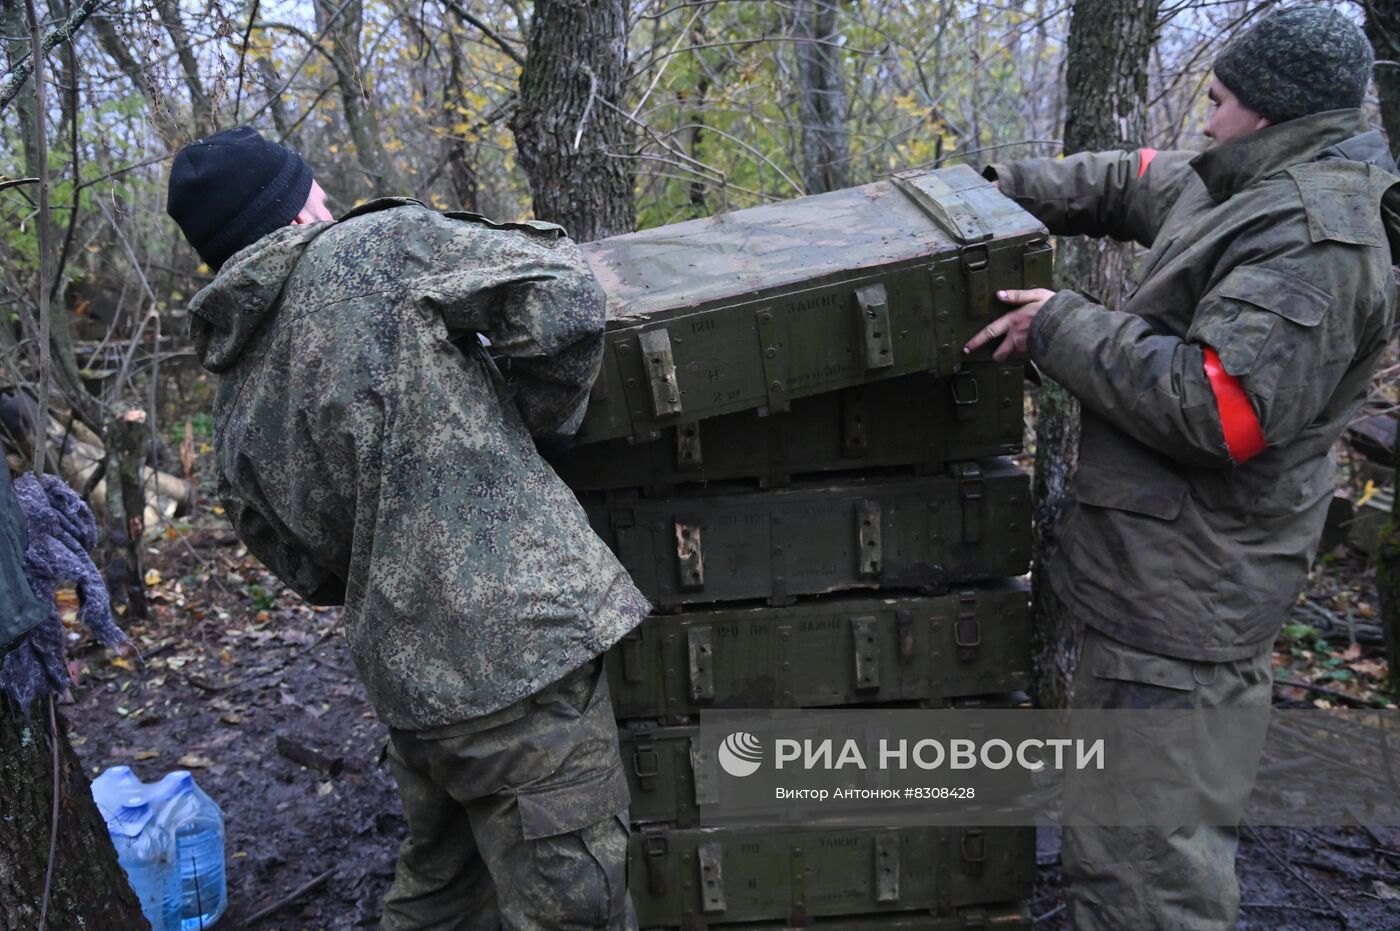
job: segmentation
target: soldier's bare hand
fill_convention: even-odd
[[[1024,357],[1027,352],[1029,330],[1032,322],[1044,303],[1054,296],[1054,292],[1046,289],[1008,290],[996,292],[998,300],[1008,305],[1019,305],[1018,309],[995,320],[976,334],[964,347],[964,353],[970,353],[998,338],[1003,339],[993,353],[993,358],[998,361]]]

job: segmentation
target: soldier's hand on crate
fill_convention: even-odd
[[[1027,352],[1029,330],[1032,322],[1044,303],[1054,296],[1055,292],[1045,289],[1007,290],[997,292],[998,301],[1011,305],[1020,305],[1017,309],[993,321],[976,334],[964,347],[964,353],[971,353],[994,339],[1004,337],[993,353],[993,358],[998,361],[1024,357]]]

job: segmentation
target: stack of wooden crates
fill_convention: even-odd
[[[712,708],[1007,707],[1027,685],[1030,647],[1028,596],[1031,509],[1028,477],[1005,456],[1020,451],[1023,435],[1022,367],[965,356],[964,342],[1006,309],[994,299],[997,289],[1049,286],[1052,255],[1044,228],[966,167],[900,175],[889,181],[589,243],[584,250],[610,299],[606,359],[575,447],[555,464],[656,611],[607,655],[607,670],[632,792],[631,888],[642,928],[745,929],[804,927],[868,931],[1031,927],[1022,905],[1035,879],[1034,838],[1031,828],[768,828],[700,826],[691,748],[696,714]]]

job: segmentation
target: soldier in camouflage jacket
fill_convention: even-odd
[[[625,884],[628,798],[599,654],[640,622],[650,607],[588,522],[572,494],[536,452],[535,438],[565,435],[578,426],[603,353],[603,295],[573,243],[551,223],[497,224],[472,214],[441,214],[407,199],[379,199],[331,223],[301,158],[244,130],[232,130],[183,149],[171,178],[171,213],[218,275],[190,304],[192,334],[203,365],[218,377],[214,428],[220,495],[241,539],[286,583],[314,604],[343,604],[347,639],[373,705],[391,731],[390,757],[410,830],[385,907],[384,928],[625,928],[634,924]],[[222,223],[207,223],[210,202],[233,196]]]
[[[1330,450],[1361,404],[1396,321],[1395,247],[1400,243],[1400,178],[1383,139],[1360,108],[1373,55],[1360,30],[1337,12],[1311,6],[1274,12],[1227,47],[1216,61],[1207,152],[1101,152],[991,166],[988,175],[1057,234],[1108,236],[1148,247],[1137,286],[1117,311],[1073,291],[1003,292],[1003,300],[1024,307],[993,322],[969,344],[969,351],[1001,337],[997,358],[1024,354],[1081,400],[1083,415],[1078,470],[1048,574],[1055,596],[1088,626],[1072,693],[1075,708],[1259,708],[1262,726],[1271,700],[1271,646],[1306,578],[1336,483]],[[1231,929],[1238,909],[1233,828],[1196,825],[1173,830],[1065,828],[1064,863],[1076,929]],[[1237,811],[1253,781],[1254,758],[1223,747],[1224,768],[1199,758],[1168,761],[1180,748],[1166,746],[1162,769],[1189,774],[1198,794]]]

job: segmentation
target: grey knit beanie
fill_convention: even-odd
[[[1361,29],[1341,13],[1319,5],[1276,10],[1230,42],[1214,61],[1215,76],[1239,98],[1242,104],[1275,124],[1322,111],[1359,107],[1364,99],[1374,58],[1373,50]]]

